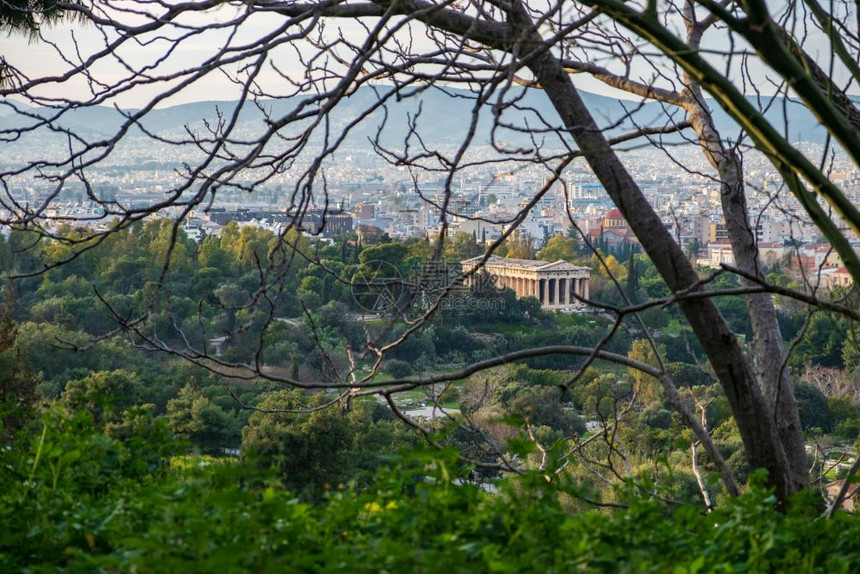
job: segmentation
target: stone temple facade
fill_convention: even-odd
[[[589,299],[589,287],[590,269],[586,267],[579,267],[561,260],[555,262],[521,259],[513,259],[491,256],[484,265],[484,270],[491,276],[497,287],[506,287],[515,291],[517,298],[531,296],[540,300],[543,308],[551,310],[572,309],[583,304],[573,296]],[[481,256],[461,262],[463,273],[468,273],[483,260]],[[471,276],[466,279],[466,283],[471,286],[476,280],[475,276]]]

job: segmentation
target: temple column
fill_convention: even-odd
[[[565,285],[564,304],[567,308],[570,306],[571,298],[571,293],[573,286],[572,282],[574,281],[573,278],[568,277],[565,281]]]
[[[583,285],[584,291],[583,298],[588,299],[589,299],[589,286],[588,279],[583,279]]]
[[[557,294],[557,282],[555,278],[549,278],[548,281],[548,298],[547,302],[549,306],[553,306],[556,304]]]

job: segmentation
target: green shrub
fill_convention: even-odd
[[[760,474],[754,474],[747,493],[706,515],[700,506],[668,506],[647,495],[641,485],[619,489],[617,499],[626,507],[609,512],[597,509],[573,514],[562,501],[580,496],[577,487],[538,472],[504,482],[498,494],[488,494],[476,485],[455,480],[460,463],[454,451],[414,451],[397,464],[382,467],[366,485],[333,488],[321,503],[304,503],[281,487],[276,474],[238,460],[171,456],[154,427],[137,440],[111,438],[95,430],[89,414],[72,414],[57,408],[48,412],[17,445],[6,448],[0,475],[5,489],[0,494],[0,571],[233,572],[530,572],[852,572],[860,561],[860,522],[846,514],[817,522],[812,497],[797,499],[786,513],[777,512],[773,495],[763,488]]]

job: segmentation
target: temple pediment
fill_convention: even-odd
[[[533,271],[575,271],[579,272],[589,269],[586,267],[576,266],[568,262],[561,260],[550,262],[535,260],[511,258],[507,258],[496,256],[491,256],[487,260],[484,266],[489,269],[489,267],[501,267]],[[478,264],[483,260],[483,255],[460,262],[465,267],[472,267]]]

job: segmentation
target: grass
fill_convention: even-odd
[[[673,318],[665,328],[661,329],[664,333],[675,337],[679,336],[684,329],[680,322],[677,318]]]
[[[427,394],[425,390],[421,388],[413,389],[408,391],[404,391],[396,394],[396,398],[398,402],[409,401],[422,401],[427,398]]]
[[[373,381],[379,382],[383,382],[393,380],[393,377],[390,375],[379,371],[373,379]],[[370,373],[369,369],[364,371],[356,371],[356,378],[360,380],[364,377]]]

